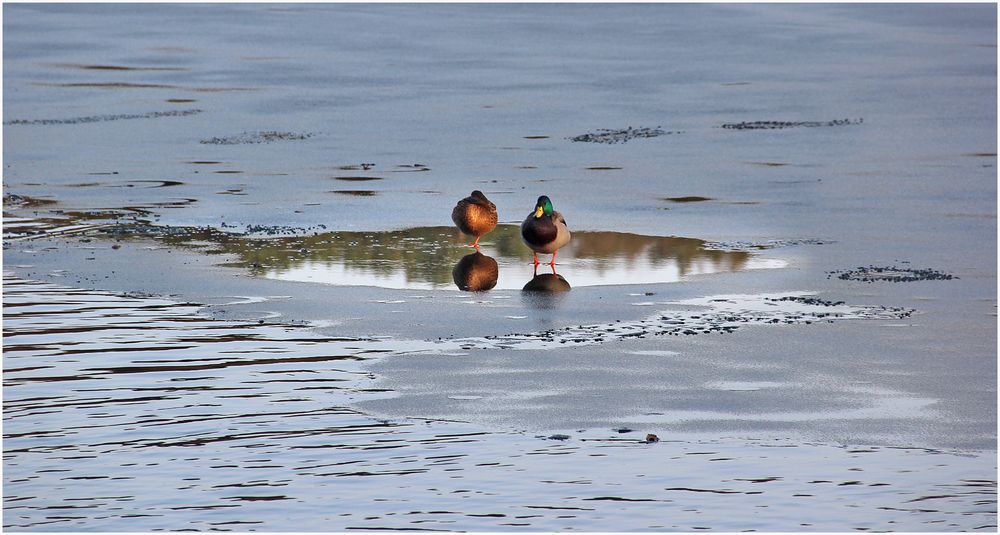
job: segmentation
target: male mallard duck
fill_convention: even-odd
[[[521,226],[521,236],[526,245],[534,252],[533,258],[535,266],[539,264],[537,253],[552,253],[552,258],[549,265],[554,267],[557,250],[567,244],[572,238],[564,218],[560,213],[555,211],[549,198],[544,195],[538,198],[534,211],[528,215]]]
[[[496,207],[480,190],[475,190],[467,197],[459,201],[452,212],[452,219],[458,228],[465,234],[475,236],[475,242],[468,245],[478,248],[478,243],[480,238],[494,229],[498,220]]]

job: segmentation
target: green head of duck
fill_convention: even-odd
[[[548,197],[543,195],[539,197],[536,204],[535,217],[538,218],[542,217],[544,215],[551,216],[554,210],[551,202]]]

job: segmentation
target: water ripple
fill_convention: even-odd
[[[673,440],[655,428],[664,439],[654,444],[615,430],[591,430],[564,435],[557,441],[513,431],[492,431],[467,423],[419,418],[380,419],[353,409],[353,402],[393,394],[371,386],[375,376],[364,369],[366,361],[387,354],[439,351],[445,359],[459,342],[441,344],[322,336],[304,328],[279,324],[214,320],[200,314],[202,306],[154,297],[119,295],[4,277],[4,530],[116,531],[205,530],[328,531],[332,530],[497,531],[513,529],[611,531],[634,530],[757,529],[992,530],[996,524],[995,455],[949,455],[927,450],[868,447],[847,448],[758,439]]]

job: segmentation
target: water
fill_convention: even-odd
[[[414,417],[381,419],[350,408],[357,400],[384,396],[363,364],[383,351],[407,351],[406,343],[326,338],[286,325],[208,320],[198,314],[198,306],[149,297],[127,297],[7,277],[4,281],[5,530],[22,530],[271,530],[335,531],[384,529],[429,530],[672,530],[802,529],[995,530],[996,482],[983,477],[978,458],[913,448],[850,448],[756,438],[646,441],[644,430],[595,430],[548,436],[518,431],[491,431],[475,425]]]
[[[274,279],[326,284],[423,290],[438,289],[470,289],[459,282],[481,274],[487,278],[471,289],[520,289],[537,275],[553,268],[549,266],[534,267],[530,253],[522,244],[518,226],[502,225],[482,239],[478,257],[466,244],[469,240],[454,228],[444,227],[415,228],[392,232],[352,232],[324,233],[305,238],[271,239],[261,242],[227,241],[219,244],[219,252],[239,254],[241,260],[230,264],[250,268],[251,273]],[[701,274],[784,267],[787,263],[778,258],[765,258],[742,251],[707,250],[705,241],[691,238],[643,236],[624,232],[577,232],[572,242],[559,251],[557,271],[575,286],[670,283]]]
[[[336,530],[385,528],[467,530],[996,530],[996,8],[988,5],[4,5],[4,527],[9,530]],[[554,268],[532,266],[515,227],[544,193],[566,217],[574,237]],[[497,204],[501,222],[476,257],[449,223],[452,206],[477,188]],[[893,281],[838,277],[840,273],[941,273],[935,280]]]

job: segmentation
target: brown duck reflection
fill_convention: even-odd
[[[234,258],[227,265],[245,268],[253,275],[279,279],[342,285],[360,285],[414,289],[443,289],[462,285],[466,277],[456,277],[456,264],[468,255],[467,238],[452,226],[437,226],[378,232],[330,232],[298,237],[245,237],[216,230],[192,229],[188,232],[156,237],[174,247],[190,247]],[[677,281],[688,275],[738,271],[744,269],[782,266],[782,262],[741,251],[723,251],[708,249],[704,240],[690,238],[650,236],[619,232],[575,231],[573,241],[560,251],[558,270],[573,281],[575,286],[638,284],[651,284]],[[533,278],[531,251],[522,244],[517,225],[500,225],[480,242],[483,256],[494,260],[504,276],[494,284],[493,289],[520,289],[524,281]],[[469,277],[466,283],[472,288],[486,285]],[[478,271],[478,261],[461,270]]]
[[[452,271],[453,281],[460,290],[474,292],[478,292],[490,290],[497,284],[499,273],[499,267],[495,259],[485,255],[479,251],[465,256],[456,263]]]
[[[525,284],[522,290],[528,292],[562,292],[569,291],[571,287],[567,280],[562,276],[555,272],[554,267],[551,273],[547,273],[537,274],[537,266],[533,278]]]

